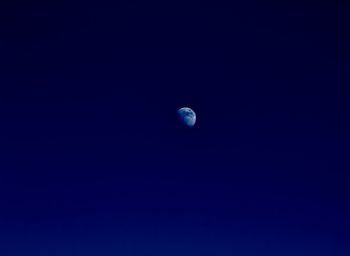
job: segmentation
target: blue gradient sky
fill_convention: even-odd
[[[0,256],[49,255],[119,256],[154,255],[277,256],[350,255],[349,165],[349,92],[344,88],[347,66],[347,30],[344,25],[344,6],[326,3],[285,2],[281,3],[244,1],[225,6],[215,6],[201,2],[182,4],[140,4],[128,2],[106,3],[89,1],[58,3],[1,3],[0,20]],[[177,116],[177,108],[190,106],[197,112],[197,124],[191,129],[182,125]]]

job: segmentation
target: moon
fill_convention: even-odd
[[[187,107],[183,107],[178,110],[178,113],[183,123],[190,127],[193,127],[195,125],[196,121],[196,115],[194,111],[191,108]]]

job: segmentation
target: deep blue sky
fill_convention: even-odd
[[[42,2],[22,3],[10,1],[0,6],[0,255],[5,256],[81,256],[156,256],[160,255],[277,256],[350,255],[349,157],[350,149],[349,93],[344,86],[348,68],[347,31],[345,23],[345,5],[319,2],[311,3],[292,1],[267,2],[243,1],[226,5],[213,5],[199,1],[184,4],[83,1],[62,1],[58,4]],[[197,113],[197,125],[191,129],[183,127],[175,112],[182,106],[192,107]]]

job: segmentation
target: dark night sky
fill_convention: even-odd
[[[200,1],[185,4],[121,2],[80,1],[0,3],[0,255],[5,256],[79,256],[189,255],[242,256],[337,256],[350,255],[349,157],[350,149],[349,93],[344,85],[349,69],[345,4],[320,2],[310,3],[294,1],[258,2],[252,0],[228,5],[214,5]],[[197,125],[188,129],[180,123],[175,111],[182,106],[191,106],[197,113]]]

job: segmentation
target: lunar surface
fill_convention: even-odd
[[[196,121],[196,115],[194,111],[191,108],[187,107],[183,107],[178,110],[178,113],[183,123],[190,127],[194,126]]]

